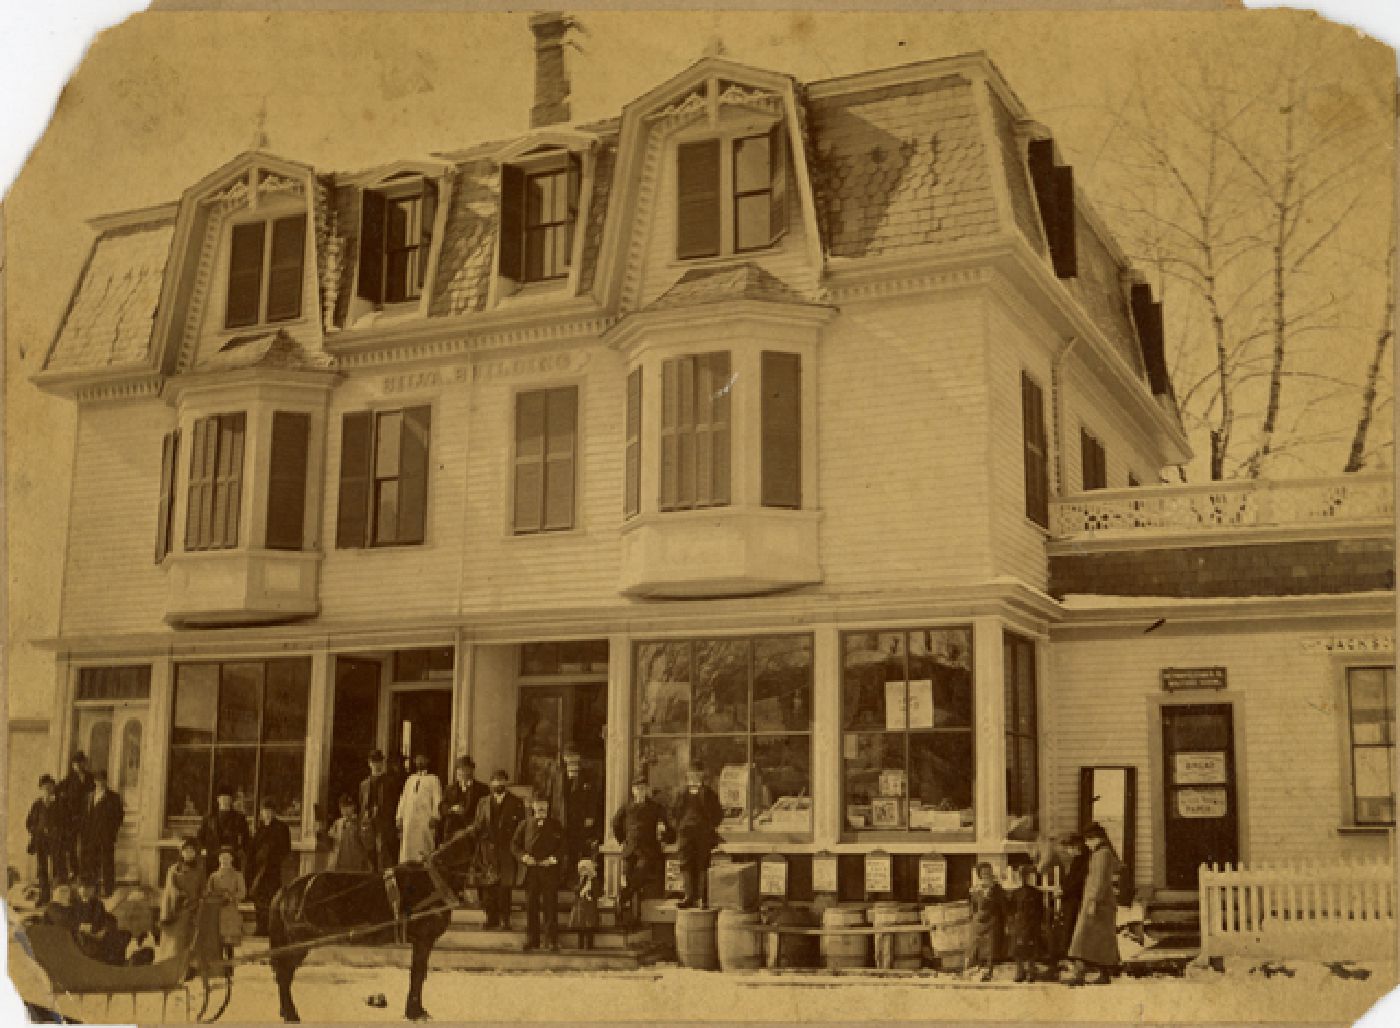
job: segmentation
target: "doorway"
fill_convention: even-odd
[[[607,713],[607,682],[582,682],[569,684],[520,684],[517,711],[517,724],[515,781],[534,791],[547,791],[565,746],[571,742],[580,751],[583,774],[597,784],[600,795],[604,795],[605,740]]]
[[[368,755],[376,746],[378,724],[379,694],[382,665],[379,660],[340,656],[336,658],[327,792],[324,810],[318,813],[318,819],[328,823],[336,818],[340,796],[348,795],[358,803],[360,782],[369,774]]]
[[[1239,830],[1232,704],[1216,703],[1162,706],[1165,870],[1167,887],[1177,889],[1197,889],[1199,865],[1239,862]]]
[[[450,687],[394,691],[392,699],[389,748],[411,761],[414,755],[421,753],[428,757],[430,771],[446,784],[451,778],[449,763],[451,749],[452,693]]]

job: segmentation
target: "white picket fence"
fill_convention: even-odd
[[[1202,957],[1231,955],[1304,959],[1394,959],[1396,931],[1395,869],[1389,858],[1327,863],[1305,861],[1218,867],[1202,865],[1199,872]]]

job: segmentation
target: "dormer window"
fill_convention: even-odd
[[[437,190],[434,184],[421,176],[408,174],[388,181],[382,187],[363,190],[358,295],[376,306],[419,301],[424,288],[437,206]]]
[[[760,133],[685,141],[677,145],[677,220],[676,253],[680,260],[762,250],[774,245],[786,231],[786,144],[780,122]]]
[[[505,164],[502,168],[502,213],[500,251],[500,275],[521,284],[566,279],[571,267],[579,204],[581,165],[578,156],[571,154],[544,164]]]
[[[231,229],[225,327],[231,329],[294,320],[301,314],[306,215],[298,213],[276,219],[251,221],[235,224]]]

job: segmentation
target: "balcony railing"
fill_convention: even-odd
[[[1115,490],[1096,490],[1059,499],[1052,504],[1052,531],[1057,538],[1116,537],[1141,533],[1169,534],[1255,528],[1301,528],[1346,525],[1384,524],[1394,520],[1394,477],[1388,471],[1310,479],[1274,480],[1234,480],[1191,485],[1157,486]]]

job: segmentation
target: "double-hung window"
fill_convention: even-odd
[[[301,314],[306,218],[304,212],[283,217],[235,224],[231,229],[225,320],[225,328],[229,329],[294,320]]]
[[[713,138],[683,142],[677,145],[677,195],[676,256],[682,259],[707,257],[761,250],[775,245],[787,228],[786,179],[786,142],[781,122],[763,132],[746,136]]]
[[[726,505],[730,502],[730,356],[727,350],[682,356],[666,360],[662,365],[660,510],[690,509]]]
[[[526,391],[518,394],[516,402],[516,445],[514,475],[514,530],[517,535],[571,529],[574,523],[575,470],[578,395],[577,386]]]
[[[1394,826],[1396,810],[1394,776],[1396,688],[1394,667],[1371,666],[1346,668],[1346,701],[1348,717],[1348,754],[1350,758],[1349,776],[1352,803],[1351,820],[1355,825]]]
[[[423,543],[425,537],[431,419],[431,407],[421,407],[348,413],[343,416],[336,546],[342,548]]]
[[[378,306],[415,301],[420,298],[425,283],[437,206],[437,190],[433,182],[411,176],[411,182],[395,186],[392,182],[381,188],[364,190],[362,208],[358,294]]]
[[[541,166],[504,165],[502,169],[502,210],[500,252],[500,275],[519,283],[541,282],[565,279],[570,272],[579,210],[581,163],[576,155],[570,154],[561,161],[557,160]]]
[[[242,412],[206,416],[194,422],[187,496],[185,546],[186,551],[224,549],[237,547],[242,493],[246,415]]]

